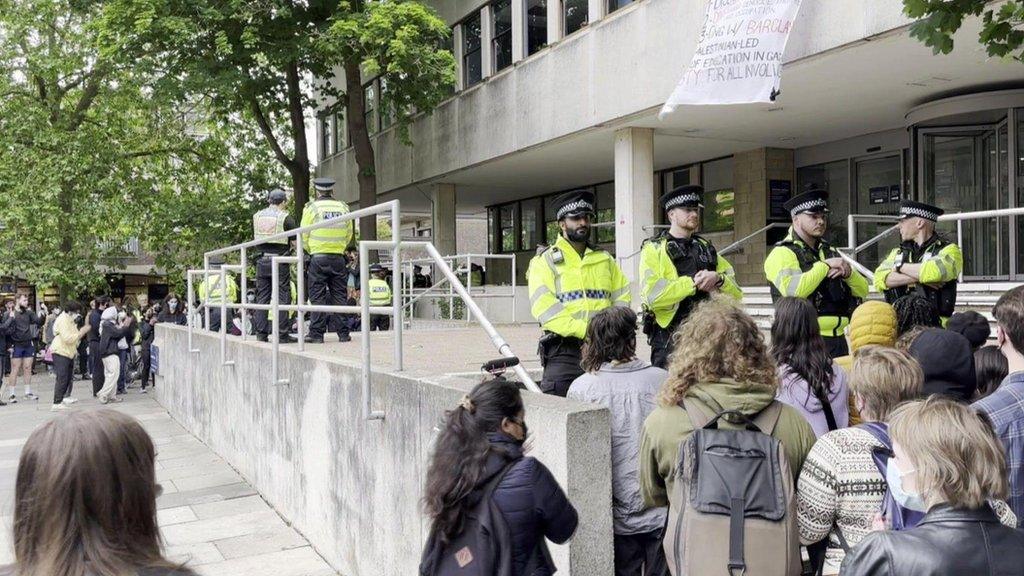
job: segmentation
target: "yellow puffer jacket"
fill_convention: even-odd
[[[893,347],[897,337],[897,321],[895,312],[892,306],[882,301],[867,301],[856,308],[851,317],[849,328],[850,355],[839,357],[834,360],[850,375],[853,365],[853,353],[865,346],[874,345]],[[851,391],[849,403],[850,419],[851,427],[861,422]]]

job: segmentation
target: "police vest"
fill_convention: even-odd
[[[808,298],[817,311],[820,317],[828,316],[833,317],[850,317],[857,304],[850,288],[842,278],[825,278]],[[783,240],[774,246],[789,248],[796,255],[802,272],[808,272],[817,262],[822,261],[817,251],[802,243],[798,243],[791,240]],[[820,249],[824,251],[826,258],[839,257],[839,253],[826,242],[821,241]],[[777,302],[782,295],[774,284],[769,283],[773,303]]]
[[[958,280],[952,280],[944,284],[939,288],[935,288],[922,284],[885,289],[884,295],[887,302],[891,304],[900,298],[912,293],[917,293],[932,303],[941,318],[949,318],[955,311],[957,295]],[[893,267],[904,264],[919,264],[937,257],[942,250],[952,243],[936,234],[922,246],[918,247],[913,241],[903,242],[899,247]]]
[[[392,296],[391,290],[386,281],[376,278],[371,278],[368,283],[369,285],[370,306],[387,306],[391,304]]]
[[[314,230],[308,234],[308,251],[312,254],[343,254],[353,235],[353,226],[351,221],[344,221]],[[303,225],[315,224],[343,216],[349,212],[348,206],[343,202],[332,199],[319,199],[307,204],[305,211],[309,213],[303,219]]]
[[[272,206],[258,212],[253,215],[253,232],[255,240],[263,240],[284,232],[285,230],[285,223],[288,213],[275,206]],[[269,244],[287,245],[289,241],[287,237],[282,237],[265,242]]]
[[[225,291],[220,282],[221,278],[219,273],[209,275],[209,286],[205,280],[200,284],[199,293],[200,298],[208,303],[221,303],[224,297]],[[234,300],[235,291],[233,285],[234,279],[232,274],[226,274],[226,282],[228,283],[227,292],[231,302]]]
[[[690,240],[670,238],[667,232],[660,237],[665,244],[666,253],[672,261],[679,277],[693,277],[700,271],[717,271],[717,252],[712,243],[697,235],[693,235]],[[666,330],[672,330],[688,317],[696,305],[710,297],[710,293],[698,290],[695,294],[682,300],[678,308]]]

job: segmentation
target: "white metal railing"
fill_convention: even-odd
[[[840,251],[843,257],[867,277],[872,286],[874,282],[874,273],[856,261],[856,254],[877,243],[886,236],[898,230],[898,225],[894,225],[861,244],[856,244],[856,228],[857,222],[878,222],[899,221],[899,216],[891,216],[860,214],[851,214],[848,218],[848,238],[849,246],[845,249]],[[963,221],[1018,216],[1024,216],[1024,207],[1008,208],[946,214],[939,216],[938,222],[955,222],[957,230],[957,245],[963,247]],[[959,279],[963,280],[962,270]]]
[[[516,254],[481,254],[469,253],[445,256],[442,258],[458,274],[465,272],[467,292],[478,298],[507,298],[511,300],[512,322],[516,321],[517,288],[516,273]],[[415,288],[413,282],[415,274],[413,269],[420,264],[433,264],[434,260],[429,258],[403,260],[400,264],[406,268],[404,278],[406,283],[404,287],[406,300],[404,306],[409,309],[411,315],[413,304],[423,298],[448,299],[449,320],[454,320],[454,301],[459,297],[453,286],[449,284],[447,292],[437,290],[447,282],[447,278],[443,278],[427,288]],[[511,270],[511,290],[507,292],[481,292],[473,293],[473,288],[482,288],[473,285],[472,270],[473,258],[483,259],[486,264],[489,260],[506,260],[510,262]],[[465,321],[470,322],[472,317],[467,306]],[[494,269],[488,265],[487,269]],[[457,261],[460,265],[456,266]]]
[[[304,248],[301,235],[368,216],[390,213],[392,223],[401,222],[399,200],[392,200],[314,224],[290,230],[264,238],[210,251],[204,254],[204,269],[187,271],[187,301],[189,310],[201,311],[209,327],[210,311],[214,306],[220,310],[220,360],[222,366],[231,366],[235,361],[227,359],[227,338],[228,310],[239,310],[243,316],[248,312],[270,313],[272,325],[272,379],[275,384],[289,384],[289,379],[280,378],[279,312],[295,312],[298,320],[298,350],[304,350],[304,319],[306,313],[360,313],[361,319],[363,412],[366,419],[383,419],[384,413],[371,408],[370,314],[391,315],[394,328],[394,354],[396,371],[403,370],[402,271],[399,265],[392,274],[392,304],[387,306],[369,306],[369,250],[391,250],[393,262],[401,262],[401,249],[416,248],[427,252],[435,266],[443,273],[502,355],[508,357],[514,356],[510,347],[485,316],[454,272],[432,244],[426,242],[404,241],[398,236],[388,241],[362,241],[358,243],[360,254],[360,305],[318,305],[306,303],[305,268]],[[244,301],[248,286],[247,274],[249,250],[263,244],[275,242],[280,240],[295,241],[296,256],[271,255],[272,291],[271,304],[255,304]],[[230,303],[223,297],[216,303],[203,302],[196,306],[194,298],[194,278],[201,275],[207,287],[212,274],[219,275],[222,288],[226,284],[228,271],[237,271],[241,276],[242,303]],[[278,290],[279,268],[281,264],[297,266],[296,304],[280,304]],[[210,257],[233,255],[238,253],[239,264],[225,264],[216,269],[211,268]],[[540,389],[520,364],[514,369],[527,388],[538,393]],[[193,345],[193,333],[195,329],[195,315],[190,314],[188,325],[188,348],[190,353],[200,353]],[[242,331],[241,340],[246,340],[246,332]]]

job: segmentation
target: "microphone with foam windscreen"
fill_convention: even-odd
[[[520,362],[517,357],[502,357],[504,358],[495,359],[487,362],[482,365],[482,371],[493,374],[499,374],[510,368],[517,366]]]

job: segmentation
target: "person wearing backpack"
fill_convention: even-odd
[[[889,426],[893,449],[887,473],[890,490],[898,499],[919,510],[927,511],[916,527],[901,531],[877,531],[870,534],[847,554],[839,570],[843,576],[920,576],[1007,575],[1024,573],[1024,533],[1000,522],[990,502],[1008,497],[1007,464],[1003,448],[987,419],[966,405],[938,395],[901,405],[890,415]]]
[[[656,398],[668,372],[636,356],[637,314],[627,307],[616,306],[602,310],[591,318],[582,350],[581,366],[586,372],[570,385],[567,398],[604,405],[610,410],[615,572],[616,576],[668,576],[662,542],[667,510],[663,508],[644,508],[637,475],[640,436],[645,419],[655,407]]]
[[[421,576],[548,576],[556,572],[544,539],[560,544],[569,541],[578,524],[577,512],[549,470],[535,458],[524,456],[523,444],[527,437],[524,406],[518,385],[499,378],[477,384],[454,410],[448,411],[429,463],[423,506],[431,524],[430,535],[424,549],[419,572]]]
[[[819,332],[817,314],[812,304],[805,299],[784,296],[776,304],[776,312],[771,331],[771,354],[777,364],[781,382],[776,399],[797,409],[808,420],[818,437],[829,431],[848,426],[849,420],[847,375],[832,359]]]
[[[815,440],[813,428],[797,410],[775,400],[778,384],[777,370],[755,321],[737,305],[719,296],[701,303],[674,336],[677,343],[668,368],[669,375],[659,395],[659,405],[645,421],[640,448],[640,489],[647,507],[669,505],[669,517],[664,543],[671,573],[676,576],[739,573],[745,570],[747,576],[795,575],[801,571],[793,485],[806,456]]]

